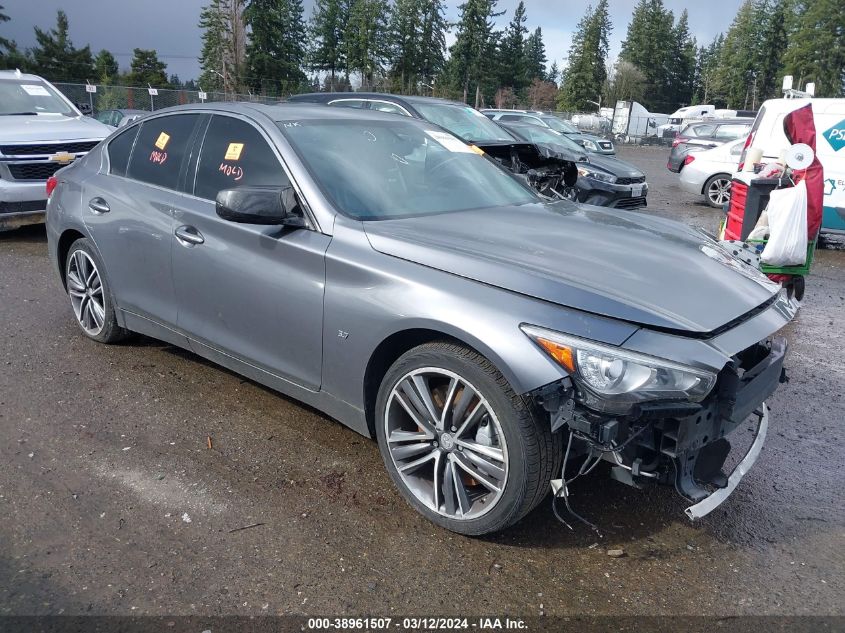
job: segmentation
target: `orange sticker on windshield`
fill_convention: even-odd
[[[155,146],[161,150],[165,149],[171,137],[165,132],[161,132],[156,141]]]
[[[233,160],[237,161],[240,158],[244,145],[243,143],[230,143],[225,154],[224,160]]]

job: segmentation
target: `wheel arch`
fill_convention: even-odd
[[[79,239],[89,237],[75,228],[68,228],[62,232],[58,240],[56,253],[61,282],[66,291],[67,290],[66,281],[66,272],[67,258],[70,246]]]
[[[375,438],[375,405],[381,383],[389,368],[400,356],[417,346],[436,341],[442,341],[465,346],[488,359],[504,376],[513,389],[519,394],[519,382],[502,358],[486,345],[465,332],[453,332],[450,328],[434,324],[426,324],[425,326],[411,327],[394,332],[382,340],[372,352],[366,366],[363,383],[363,400],[366,423],[371,436]]]

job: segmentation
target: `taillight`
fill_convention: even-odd
[[[58,179],[54,176],[50,176],[46,182],[46,194],[48,198],[49,198],[55,189],[58,183]]]
[[[684,165],[688,165],[689,164],[695,160],[695,156],[692,154],[688,154],[684,159]]]

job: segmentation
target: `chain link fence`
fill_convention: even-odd
[[[284,99],[227,92],[202,92],[194,90],[184,90],[159,88],[155,89],[100,84],[96,85],[61,83],[52,84],[84,112],[96,114],[105,110],[126,109],[153,111],[173,106],[205,102],[224,101],[243,101],[272,104],[280,102]]]

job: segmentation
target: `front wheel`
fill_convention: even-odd
[[[729,175],[725,174],[718,174],[709,178],[705,184],[704,191],[708,204],[712,207],[721,209],[730,198],[731,179]]]
[[[515,393],[495,366],[477,352],[456,344],[436,342],[414,348],[398,359],[387,372],[379,391],[376,408],[377,434],[381,453],[391,478],[409,504],[437,525],[462,534],[479,535],[500,530],[518,521],[545,497],[562,448],[560,434],[551,434],[549,422],[536,412],[530,402]]]

